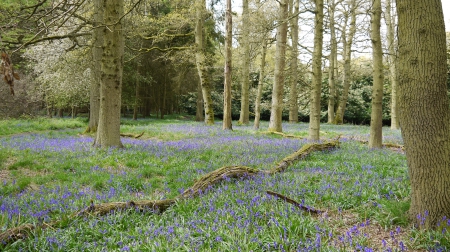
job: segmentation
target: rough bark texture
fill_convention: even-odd
[[[196,108],[196,115],[195,120],[198,121],[204,121],[204,114],[203,112],[204,108],[203,104],[202,92],[201,83],[199,82],[197,86],[197,91]]]
[[[243,0],[242,11],[243,9],[242,16],[242,36],[241,40],[243,53],[242,55],[241,68],[242,72],[241,81],[242,85],[241,86],[241,108],[240,113],[239,124],[245,125],[249,124],[249,81],[250,59],[250,44],[249,31],[250,27],[249,18],[249,0]]]
[[[121,19],[124,13],[123,0],[103,0],[104,16],[103,39],[104,37],[101,69],[102,71],[100,93],[100,103],[99,122],[97,134],[94,145],[104,148],[111,147],[122,147],[120,136],[120,122],[121,102],[122,80],[123,65],[124,41]]]
[[[313,72],[311,92],[311,96],[309,124],[309,139],[315,141],[319,140],[320,136],[320,118],[321,114],[320,101],[322,82],[322,58],[323,36],[323,22],[324,16],[323,12],[324,6],[323,0],[315,0],[315,17],[314,40],[314,49],[312,61],[312,68]]]
[[[328,109],[328,118],[327,123],[333,123],[335,116],[336,89],[335,78],[335,72],[337,61],[336,62],[337,56],[337,45],[335,23],[335,6],[336,8],[335,0],[328,0],[329,12],[330,37],[330,54],[329,58],[328,81],[329,88]]]
[[[103,39],[103,27],[101,26],[103,23],[103,9],[102,0],[94,0],[94,22],[95,27],[92,32],[93,36],[92,55],[92,79],[90,85],[90,99],[89,122],[88,127],[86,131],[88,133],[93,133],[97,131],[99,119],[100,103],[100,96],[101,74],[101,66]]]
[[[294,0],[290,4],[292,9],[291,14],[294,15],[291,19],[290,29],[291,29],[292,48],[290,64],[290,75],[289,110],[289,123],[298,123],[298,92],[297,88],[298,74],[298,51],[299,29],[298,20],[299,4],[299,0]]]
[[[373,0],[372,8],[371,29],[371,34],[373,65],[373,78],[372,99],[370,131],[369,144],[369,148],[382,148],[382,108],[383,86],[384,79],[382,57],[383,57],[381,37],[380,33],[381,21],[381,0]]]
[[[399,129],[400,126],[398,118],[398,112],[397,105],[398,101],[397,96],[398,98],[397,89],[398,83],[396,67],[396,57],[397,49],[395,37],[395,32],[396,26],[395,17],[392,13],[392,4],[391,4],[393,0],[386,0],[386,8],[385,19],[387,27],[387,41],[389,56],[388,55],[389,65],[389,77],[391,85],[391,129]]]
[[[205,17],[203,16],[206,11],[206,4],[205,0],[196,0],[196,17],[195,38],[195,42],[197,46],[195,55],[196,59],[196,63],[201,85],[204,104],[205,116],[205,123],[208,125],[214,125],[214,116],[213,105],[211,95],[211,85],[209,76],[207,71],[207,67],[206,52],[204,40],[204,30],[203,26]]]
[[[225,52],[224,83],[224,102],[223,129],[232,130],[232,121],[231,100],[231,66],[232,54],[231,50],[232,44],[232,27],[231,4],[231,0],[227,0],[226,19],[226,31]]]
[[[320,144],[320,143],[307,144],[296,152],[280,161],[276,166],[269,170],[262,171],[254,168],[243,166],[224,166],[201,177],[189,188],[173,199],[159,200],[145,200],[122,202],[111,202],[96,204],[92,202],[89,206],[68,216],[67,221],[71,221],[82,216],[100,216],[127,209],[137,209],[143,211],[152,211],[156,213],[161,213],[168,209],[180,200],[187,199],[198,196],[205,192],[214,185],[230,178],[248,178],[260,174],[265,174],[272,175],[280,172],[284,172],[288,167],[296,161],[304,158],[315,151],[322,151],[331,150],[339,147],[339,140],[337,139]],[[13,228],[0,233],[0,244],[5,245],[21,239],[26,239],[35,230],[39,228],[57,227],[62,221],[53,221],[48,223],[43,223],[39,225],[28,224],[24,224],[18,227]]]
[[[254,125],[254,129],[259,129],[260,121],[260,110],[261,99],[262,95],[263,83],[265,76],[265,63],[267,47],[267,41],[266,37],[264,37],[262,43],[262,49],[260,66],[259,81],[258,80],[257,96],[255,102],[255,114]]]
[[[411,186],[411,200],[410,215],[415,223],[424,228],[432,228],[445,216],[450,217],[450,123],[449,100],[447,96],[446,40],[441,0],[397,0],[399,44],[398,71],[399,77],[399,99],[400,119],[406,154]]]
[[[343,89],[342,94],[337,111],[336,112],[335,119],[334,123],[338,124],[342,124],[347,103],[351,77],[350,73],[351,69],[351,51],[353,43],[353,39],[356,32],[356,0],[351,0],[350,14],[351,18],[348,34],[344,31],[342,35],[343,46],[344,48],[343,54],[344,62],[344,70]],[[344,29],[347,25],[348,19],[348,15],[346,15],[344,25]]]
[[[272,98],[270,119],[268,131],[273,131],[282,132],[282,118],[283,102],[284,82],[285,78],[284,74],[285,66],[286,59],[285,59],[288,21],[287,22],[288,12],[288,0],[279,1],[280,5],[278,17],[278,22],[280,23],[277,29],[276,42],[274,81],[272,93]]]

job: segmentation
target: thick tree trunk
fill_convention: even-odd
[[[231,130],[232,128],[231,102],[231,61],[232,53],[231,55],[232,31],[231,0],[227,0],[226,5],[226,31],[225,52],[224,83],[224,101],[223,124],[223,129]]]
[[[241,82],[242,83],[241,90],[241,108],[240,113],[239,124],[245,125],[249,124],[249,80],[250,58],[250,44],[249,31],[250,27],[249,18],[249,0],[243,0],[243,4],[242,9],[243,9],[242,16],[242,38],[241,38],[243,54],[242,55],[241,67],[242,71]]]
[[[329,88],[328,111],[328,123],[333,123],[335,116],[336,89],[335,78],[335,72],[337,61],[336,62],[337,56],[337,45],[335,23],[335,6],[336,8],[335,0],[328,0],[329,10],[329,16],[330,34],[331,38],[330,45],[331,47],[329,59],[329,72],[328,70],[329,75],[328,82]]]
[[[320,117],[321,113],[320,102],[321,91],[322,77],[322,58],[323,36],[323,22],[324,16],[323,12],[324,6],[323,0],[315,0],[315,17],[314,40],[314,49],[312,63],[313,76],[312,80],[311,95],[310,111],[309,134],[309,139],[315,141],[319,140],[320,136]]]
[[[282,121],[283,99],[284,85],[285,77],[284,73],[285,69],[285,59],[288,21],[287,22],[288,14],[288,0],[279,0],[280,5],[278,17],[278,22],[280,23],[277,29],[276,42],[274,81],[272,95],[272,100],[270,120],[268,131],[282,132]]]
[[[121,21],[124,11],[124,5],[123,0],[103,0],[104,12],[104,21],[103,34],[104,38],[102,59],[101,69],[102,73],[100,92],[100,105],[99,122],[97,134],[94,145],[104,148],[113,147],[123,147],[120,138],[120,122],[121,102],[122,80],[123,65],[124,41]]]
[[[381,24],[381,0],[373,0],[372,8],[371,29],[371,34],[373,62],[373,78],[372,99],[371,120],[370,127],[369,148],[382,148],[382,108],[383,86],[384,79],[382,58],[383,58],[380,30]]]
[[[195,42],[197,46],[195,55],[196,57],[196,63],[200,80],[202,90],[202,94],[204,103],[205,117],[205,123],[208,125],[214,125],[214,116],[213,105],[211,95],[211,85],[207,70],[207,62],[205,53],[204,32],[203,23],[204,25],[204,14],[206,10],[206,5],[205,0],[197,0],[196,3],[197,4],[196,11],[196,18],[197,18],[195,30]]]
[[[388,55],[389,63],[389,70],[390,74],[389,77],[391,85],[391,129],[399,129],[398,111],[397,106],[398,97],[397,92],[397,86],[398,79],[397,81],[396,60],[396,54],[397,50],[395,38],[395,17],[392,13],[392,4],[391,4],[393,0],[386,0],[386,11],[385,18],[387,26],[387,40],[389,56]]]
[[[344,31],[342,35],[343,45],[344,49],[343,53],[344,63],[344,70],[343,89],[342,94],[336,114],[334,123],[338,124],[342,124],[347,103],[349,90],[351,82],[351,73],[350,75],[351,67],[351,52],[353,41],[354,36],[356,32],[356,0],[351,0],[350,14],[351,18],[348,34]],[[344,24],[344,29],[347,25],[347,15]]]
[[[94,133],[97,131],[99,119],[100,101],[100,94],[101,72],[101,64],[103,40],[103,29],[101,25],[103,22],[103,9],[102,0],[94,0],[94,15],[95,29],[93,29],[92,62],[92,77],[90,87],[90,98],[89,121],[88,127],[85,131],[89,133]]]
[[[255,103],[255,112],[254,129],[259,129],[260,121],[260,117],[261,111],[260,106],[261,102],[262,92],[265,75],[265,70],[267,45],[267,39],[265,36],[263,37],[262,46],[261,60],[260,67],[259,80],[258,82],[257,95]]]
[[[422,228],[433,228],[445,216],[450,217],[450,121],[449,101],[447,94],[446,40],[442,5],[440,0],[397,0],[399,46],[398,69],[399,84],[398,88],[399,98],[400,119],[411,183],[411,205],[409,213],[414,222]]]
[[[298,123],[298,92],[297,88],[298,74],[298,47],[299,31],[298,20],[299,4],[299,0],[294,0],[294,2],[291,1],[291,5],[292,12],[290,13],[294,15],[291,20],[290,28],[291,30],[292,48],[292,52],[290,66],[290,86],[289,109],[289,123]]]

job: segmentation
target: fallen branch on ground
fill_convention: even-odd
[[[228,178],[240,178],[251,177],[258,174],[266,174],[271,175],[283,172],[291,165],[295,162],[306,157],[313,152],[318,151],[332,150],[339,147],[339,137],[338,139],[321,143],[313,143],[307,144],[294,153],[283,159],[274,167],[270,170],[264,171],[254,168],[243,166],[225,166],[206,174],[201,177],[189,188],[173,199],[161,200],[146,200],[123,202],[116,202],[102,203],[95,205],[93,202],[87,207],[68,216],[70,221],[80,216],[102,216],[117,211],[129,209],[150,210],[158,213],[162,213],[173,205],[178,201],[182,199],[188,199],[199,195],[214,185]],[[20,239],[26,238],[34,230],[38,228],[43,228],[54,227],[61,223],[61,221],[53,221],[49,223],[44,223],[38,226],[31,224],[24,224],[18,227],[12,228],[0,233],[0,246],[8,244]],[[277,193],[271,192],[274,195],[300,207],[302,206],[291,199]],[[310,209],[308,211],[315,213],[314,211],[318,212],[318,210]]]
[[[124,133],[120,133],[120,136],[125,137],[135,138],[136,139],[140,137],[145,133],[143,132],[139,134]]]
[[[295,206],[304,211],[311,212],[309,213],[319,214],[325,211],[323,211],[312,208],[308,206],[305,206],[292,199],[288,197],[272,191],[270,191],[269,190],[265,192],[268,194],[274,196],[287,202],[294,205]]]

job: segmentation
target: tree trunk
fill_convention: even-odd
[[[140,63],[141,62],[137,61],[136,68],[136,77],[135,94],[135,100],[133,108],[133,120],[137,120],[138,114],[138,110],[140,102],[140,88],[139,73],[139,69]]]
[[[242,71],[241,82],[242,83],[241,90],[241,106],[239,124],[245,125],[249,124],[249,80],[250,58],[250,44],[249,31],[250,27],[249,18],[249,0],[243,0],[243,7],[242,5],[243,10],[242,15],[242,39],[241,37],[243,53],[242,58],[242,63],[241,67]]]
[[[102,59],[101,69],[102,73],[100,92],[100,105],[99,122],[97,134],[94,145],[104,148],[113,147],[123,147],[120,138],[120,122],[121,102],[122,80],[123,65],[124,43],[123,33],[121,21],[124,11],[123,0],[103,0],[104,12],[104,21],[103,34],[104,38]]]
[[[89,133],[94,133],[97,131],[99,119],[100,99],[101,68],[101,64],[103,40],[103,29],[101,25],[103,22],[103,9],[102,0],[94,0],[94,15],[95,29],[93,29],[92,62],[92,77],[90,85],[90,98],[89,121],[88,127],[85,131]]]
[[[450,217],[450,126],[449,122],[450,118],[449,101],[447,93],[446,41],[442,5],[440,0],[397,0],[399,48],[398,67],[399,87],[398,85],[399,99],[400,119],[408,166],[411,186],[411,205],[409,213],[414,222],[422,228],[433,228],[445,216]]]
[[[204,14],[206,10],[206,5],[205,0],[197,0],[196,15],[195,40],[197,46],[195,55],[196,57],[196,63],[202,89],[202,94],[204,102],[205,116],[205,123],[208,125],[214,125],[214,116],[213,105],[211,95],[211,85],[207,70],[206,52],[204,40],[204,31],[203,27],[204,19]]]
[[[232,53],[231,49],[232,45],[232,31],[231,0],[227,0],[226,5],[226,31],[225,52],[225,56],[224,79],[224,97],[223,128],[224,130],[229,129],[227,130],[232,130],[231,99],[231,73]]]
[[[262,95],[263,83],[265,76],[265,62],[267,47],[267,39],[265,36],[263,37],[262,46],[261,60],[260,67],[260,71],[258,84],[256,101],[255,102],[255,112],[254,129],[259,129],[260,121],[260,110],[261,99]]]
[[[389,75],[391,86],[391,129],[399,129],[399,125],[397,104],[397,86],[398,79],[397,81],[396,60],[396,52],[397,50],[395,38],[395,16],[391,14],[392,6],[391,2],[394,0],[386,0],[386,11],[385,18],[387,26],[387,38],[389,57],[388,55],[389,63],[389,69],[390,75]]]
[[[333,121],[337,124],[342,124],[347,103],[351,77],[350,73],[351,69],[351,52],[353,41],[354,36],[356,32],[356,0],[351,0],[350,14],[351,18],[348,34],[344,31],[342,35],[343,44],[344,48],[343,56],[344,60],[344,69],[343,90],[342,95],[339,104],[338,108],[336,112],[335,121]],[[348,16],[346,15],[344,24],[344,28],[347,26]]]
[[[337,57],[337,45],[335,23],[334,17],[336,4],[335,5],[335,0],[328,0],[329,10],[329,16],[330,34],[331,38],[330,45],[331,47],[329,59],[329,75],[328,82],[329,88],[328,111],[328,123],[333,123],[335,116],[335,106],[336,96],[335,71],[337,62],[335,61]]]
[[[204,121],[204,116],[203,112],[204,108],[203,106],[202,91],[200,81],[197,86],[197,90],[196,107],[196,115],[195,120],[201,122],[199,121]]]
[[[311,92],[310,116],[309,129],[309,139],[315,141],[319,140],[320,136],[320,117],[321,113],[320,102],[321,91],[322,77],[322,58],[323,36],[323,21],[324,17],[323,10],[324,7],[323,0],[315,0],[315,17],[314,40],[314,49],[312,61],[312,66],[313,74]]]
[[[297,88],[298,74],[298,47],[299,31],[298,20],[299,4],[299,0],[294,0],[294,2],[291,1],[292,8],[291,14],[294,15],[291,20],[290,28],[291,30],[292,47],[292,51],[290,69],[290,87],[289,108],[289,123],[298,123],[298,92]]]
[[[288,0],[279,0],[280,5],[278,17],[278,22],[280,23],[277,29],[276,42],[274,81],[272,95],[272,100],[270,120],[268,131],[282,132],[282,118],[283,102],[284,82],[285,78],[284,74],[285,68],[285,56],[286,50],[287,30],[288,26],[287,22],[288,14]]]
[[[370,127],[369,148],[382,148],[382,108],[383,86],[384,79],[383,68],[383,63],[382,61],[383,57],[381,37],[380,33],[381,21],[381,0],[373,0],[372,8],[371,29],[371,35],[373,62],[373,80],[372,97],[371,120]]]

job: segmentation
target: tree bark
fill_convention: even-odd
[[[267,44],[267,39],[264,35],[262,43],[262,45],[261,60],[260,65],[259,82],[258,80],[257,96],[255,102],[255,112],[254,129],[259,129],[260,121],[260,117],[261,111],[260,107],[262,94],[263,85],[265,76],[265,71]]]
[[[101,69],[102,71],[100,93],[100,103],[99,122],[97,134],[94,145],[104,148],[113,147],[123,147],[120,138],[120,122],[121,100],[123,64],[124,44],[124,40],[121,19],[124,12],[124,4],[123,0],[103,0],[104,16],[103,39],[104,37],[102,60]]]
[[[450,217],[450,122],[449,100],[447,94],[446,41],[442,5],[440,0],[397,0],[399,48],[398,67],[399,87],[398,85],[399,99],[400,119],[411,185],[411,205],[409,213],[414,222],[422,228],[433,228],[445,216]]]
[[[201,83],[199,82],[197,86],[197,90],[196,107],[196,115],[195,120],[201,122],[199,121],[204,121],[204,115],[203,111],[204,109],[203,105],[202,92]]]
[[[372,8],[371,29],[372,54],[373,56],[373,80],[372,97],[371,120],[370,127],[369,148],[382,148],[382,108],[383,86],[384,79],[382,58],[383,58],[380,29],[381,25],[381,0],[373,0]]]
[[[349,14],[351,19],[348,34],[344,31],[342,35],[342,39],[344,48],[343,54],[344,62],[344,70],[343,89],[342,94],[336,114],[334,123],[338,124],[342,124],[346,107],[350,85],[351,77],[350,73],[351,69],[351,51],[353,43],[353,39],[356,32],[356,10],[357,6],[356,4],[356,0],[351,0],[350,13],[347,13],[345,17],[344,28],[347,26],[348,16]]]
[[[333,123],[335,116],[336,89],[335,78],[335,72],[337,61],[336,62],[337,56],[337,45],[335,23],[335,9],[336,7],[335,0],[328,0],[329,10],[329,14],[330,36],[330,45],[329,68],[328,72],[329,74],[328,82],[329,88],[328,111],[328,123]]]
[[[397,88],[398,84],[396,66],[396,54],[397,48],[395,38],[395,17],[392,13],[392,0],[386,0],[386,11],[385,18],[387,26],[387,40],[389,56],[388,55],[389,65],[389,73],[390,73],[389,77],[391,85],[391,129],[399,129],[399,125],[397,104],[398,99]]]
[[[249,124],[249,81],[250,59],[250,44],[249,31],[250,27],[249,18],[249,0],[243,0],[243,4],[242,9],[243,9],[242,16],[242,38],[241,38],[243,54],[242,55],[242,63],[241,67],[242,71],[241,82],[242,83],[241,90],[241,108],[240,113],[239,124],[245,125]]]
[[[320,136],[320,117],[321,113],[320,102],[321,91],[322,77],[322,58],[323,36],[323,22],[324,16],[323,12],[324,6],[323,0],[315,0],[315,17],[314,40],[314,49],[312,61],[312,66],[313,74],[311,92],[310,116],[309,129],[309,139],[315,141],[319,140]]]
[[[140,62],[137,62],[136,67],[136,77],[135,94],[135,100],[133,108],[133,120],[137,120],[138,115],[138,111],[140,100],[140,87],[139,74]]]
[[[299,4],[299,0],[291,0],[291,10],[292,8],[291,14],[294,15],[290,21],[291,21],[290,27],[291,31],[292,47],[292,52],[290,66],[290,90],[289,95],[290,93],[289,102],[289,123],[298,123],[298,92],[297,88],[298,74],[298,49],[299,29],[298,20]]]
[[[95,27],[93,30],[92,60],[92,78],[90,86],[90,99],[89,122],[88,127],[86,130],[87,133],[95,133],[98,127],[100,106],[100,94],[101,72],[101,64],[103,40],[103,30],[102,26],[103,20],[103,9],[102,0],[94,0],[94,22]]]
[[[231,61],[232,53],[231,49],[232,43],[232,31],[231,0],[227,0],[226,5],[226,31],[225,52],[224,83],[224,96],[223,129],[226,130],[232,130],[231,100]]]
[[[206,11],[206,4],[205,0],[197,0],[196,15],[195,42],[197,46],[195,55],[196,59],[196,63],[200,80],[202,90],[202,94],[204,103],[205,117],[205,123],[208,125],[214,125],[214,116],[213,105],[211,95],[211,86],[210,79],[208,75],[207,68],[206,52],[204,40],[204,30],[203,26],[204,22],[204,14]]]
[[[283,99],[284,85],[285,77],[284,73],[285,69],[285,59],[288,21],[287,22],[288,14],[288,0],[279,0],[280,5],[278,19],[279,25],[277,29],[276,42],[274,81],[272,95],[272,99],[271,112],[269,126],[268,131],[282,132],[282,121]]]

